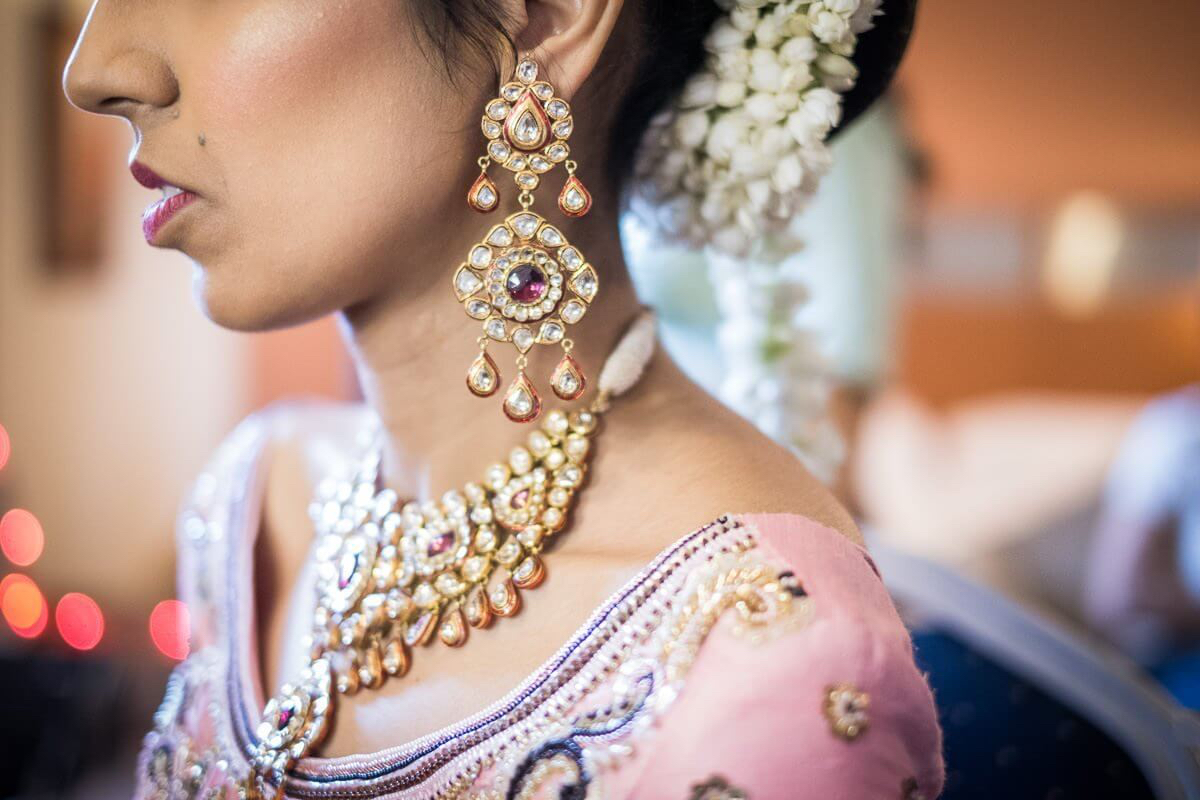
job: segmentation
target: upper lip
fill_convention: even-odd
[[[171,186],[194,193],[191,189],[164,178],[155,171],[143,163],[135,160],[130,165],[130,170],[135,180],[142,185],[148,188],[154,189],[166,186]]]

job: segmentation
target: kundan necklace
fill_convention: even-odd
[[[315,525],[316,601],[308,665],[297,683],[284,685],[265,706],[250,753],[253,772],[243,794],[257,798],[280,786],[289,767],[320,744],[333,712],[335,691],[346,694],[380,686],[388,676],[401,676],[407,671],[413,649],[436,640],[455,648],[466,642],[469,627],[485,628],[497,617],[513,616],[521,606],[521,591],[536,588],[546,573],[540,554],[547,539],[564,527],[568,510],[583,481],[591,439],[610,400],[633,387],[654,352],[655,316],[647,309],[638,316],[602,366],[596,399],[586,410],[551,410],[523,445],[514,446],[506,461],[490,465],[482,480],[445,493],[438,501],[400,503],[397,493],[381,486],[382,426],[375,419],[364,458],[349,480],[323,480],[309,511]]]

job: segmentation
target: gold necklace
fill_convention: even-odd
[[[383,427],[376,418],[367,436],[370,443],[361,464],[347,480],[323,480],[309,511],[315,525],[316,607],[310,639],[309,663],[296,683],[284,684],[264,708],[250,751],[252,771],[242,793],[257,798],[280,786],[289,767],[318,746],[328,728],[336,692],[346,694],[380,686],[388,676],[401,676],[408,670],[413,649],[436,639],[453,648],[464,644],[470,627],[485,628],[496,618],[512,616],[520,610],[522,591],[536,588],[546,575],[541,552],[546,541],[564,527],[569,509],[584,479],[591,440],[611,399],[627,391],[640,376],[654,351],[654,315],[648,310],[641,313],[606,360],[599,377],[597,397],[588,408],[571,412],[556,408],[546,414],[540,428],[529,433],[525,444],[514,447],[506,460],[489,466],[483,480],[445,493],[439,501],[401,503],[395,492],[380,485]]]

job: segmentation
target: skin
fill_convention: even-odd
[[[486,466],[524,438],[526,431],[502,418],[499,395],[483,402],[466,391],[462,375],[475,354],[477,330],[455,301],[448,282],[454,268],[500,214],[481,217],[463,202],[484,146],[478,120],[499,79],[494,62],[464,53],[449,76],[407,14],[411,4],[392,0],[96,0],[63,76],[67,97],[82,110],[126,118],[136,135],[132,156],[201,198],[170,222],[156,245],[181,250],[193,260],[197,303],[215,323],[236,330],[263,331],[337,313],[366,395],[387,426],[384,478],[403,497],[425,499],[479,477]],[[396,746],[467,716],[500,698],[557,650],[604,599],[670,543],[724,512],[786,511],[804,514],[859,540],[852,519],[795,458],[692,383],[660,349],[636,388],[616,401],[608,415],[569,527],[547,554],[548,577],[519,615],[472,636],[465,648],[428,647],[416,653],[408,676],[340,701],[336,722],[321,752],[332,756]],[[550,67],[548,78],[576,110],[572,152],[595,199],[591,215],[562,225],[601,274],[601,291],[591,311],[571,332],[577,359],[593,377],[639,306],[621,253],[618,226],[618,188],[609,182],[604,146],[613,100],[636,68],[636,9],[618,0],[496,0],[504,3],[516,45]],[[304,435],[281,439],[273,450],[255,562],[261,678],[269,693],[304,662],[295,645],[313,605],[305,568],[312,531],[305,509],[321,470]],[[564,176],[561,168],[544,176],[535,209],[560,220],[552,206]],[[541,390],[558,354],[538,347],[527,369]],[[507,214],[516,206],[508,172],[493,168]],[[509,347],[492,349],[506,380],[513,372]],[[511,57],[499,66],[506,79],[513,67]]]

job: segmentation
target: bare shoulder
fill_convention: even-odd
[[[691,383],[673,387],[669,407],[656,414],[616,408],[609,414],[615,430],[607,436],[623,436],[627,442],[611,447],[612,456],[596,468],[619,484],[618,497],[640,498],[641,517],[653,522],[656,529],[683,531],[727,513],[782,512],[803,515],[861,544],[863,539],[852,516],[821,481],[808,470],[794,453],[760,432],[755,426]]]

